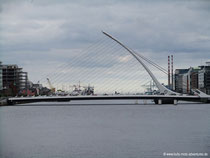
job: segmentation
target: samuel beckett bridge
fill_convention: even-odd
[[[175,92],[162,84],[159,81],[153,73],[145,63],[144,61],[146,61],[162,71],[164,71],[164,69],[145,57],[143,56],[131,49],[126,46],[118,40],[109,34],[105,32],[101,32],[111,41],[116,45],[125,51],[130,54],[130,55],[125,58],[120,58],[120,62],[122,62],[127,61],[131,56],[134,60],[135,58],[135,62],[137,61],[147,74],[153,82],[157,89],[158,93],[152,95],[138,94],[133,95],[126,93],[128,94],[124,94],[104,95],[82,95],[74,96],[70,95],[66,96],[48,96],[26,97],[16,97],[8,98],[8,101],[7,101],[9,105],[16,104],[26,103],[39,102],[62,102],[77,100],[152,100],[157,104],[177,104],[179,100],[180,101],[200,102],[203,103],[210,103],[210,95],[208,95],[204,93],[197,89],[192,90],[194,93],[194,95],[190,95],[182,94]],[[102,68],[107,66],[103,65],[102,58],[98,58],[97,57],[95,53],[93,52],[98,52],[102,51],[102,50],[101,46],[97,51],[92,51],[93,53],[92,58],[94,63],[97,59],[97,64],[102,67]],[[77,70],[72,71],[69,69],[66,70],[62,69],[62,71],[57,74],[62,73],[63,70],[65,74],[69,71],[71,74],[76,72],[73,71],[78,71],[82,70],[80,69],[75,69]],[[107,55],[107,58],[113,59],[114,57],[111,55],[115,52],[112,53]],[[57,75],[53,78],[56,78],[58,82],[61,82],[59,78],[59,75]],[[99,81],[100,76],[96,76],[97,80],[100,84],[100,79]],[[108,71],[110,72],[107,72],[108,75],[113,74],[113,72]],[[88,61],[82,60],[82,64],[86,63]],[[111,79],[110,81],[105,84],[111,84]],[[48,78],[47,77],[48,84],[49,82],[51,86],[51,84]],[[89,72],[84,72],[82,74],[86,74]],[[74,78],[74,75],[71,75],[71,78]],[[122,75],[121,78],[127,77]],[[117,85],[116,81],[113,85]],[[80,58],[84,60],[84,57]],[[95,72],[96,75],[99,72]],[[106,48],[104,49],[108,49],[110,48]],[[92,69],[92,71],[96,71],[94,70]],[[106,83],[102,81],[104,84]],[[93,59],[97,58],[96,60]],[[135,79],[138,80],[138,78]],[[122,63],[125,64],[127,63]],[[89,70],[84,70],[87,71]],[[143,78],[145,77],[140,77]]]

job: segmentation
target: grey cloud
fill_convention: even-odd
[[[156,1],[121,1],[117,0],[111,1],[112,0],[104,1],[100,0],[88,1],[83,0],[79,1],[60,0],[24,0],[20,1],[14,0],[12,1],[0,0],[1,5],[0,20],[0,35],[1,33],[0,41],[1,59],[6,63],[17,63],[17,58],[19,63],[26,60],[32,60],[41,66],[45,61],[50,62],[66,63],[68,58],[73,64],[74,56],[74,50],[80,50],[85,49],[89,45],[95,43],[102,38],[104,38],[100,31],[104,30],[112,34],[128,46],[158,62],[163,66],[167,66],[167,55],[172,53],[180,59],[176,61],[177,66],[187,66],[185,61],[189,61],[196,60],[192,63],[195,65],[201,63],[197,59],[205,59],[209,58],[210,52],[210,34],[209,1],[182,1],[178,0],[172,1],[164,1],[160,0]],[[108,54],[100,59],[93,51],[83,54],[87,58],[81,59],[78,57],[77,64],[71,65],[77,68],[82,68],[86,67],[90,69],[96,67],[103,69],[116,66],[120,64],[116,62],[116,58],[127,54],[126,52],[113,54],[112,60],[109,55],[114,52],[105,52]],[[27,70],[27,63],[24,64]],[[92,60],[92,64],[87,63]]]
[[[39,20],[44,17],[46,22],[52,20],[52,27],[57,26],[54,31],[59,33],[53,37],[51,36],[53,29],[50,33],[50,27],[48,34],[51,38],[47,38],[44,46],[49,47],[49,46],[68,47],[69,43],[75,44],[80,43],[93,42],[91,35],[100,30],[100,28],[106,27],[107,23],[110,31],[120,35],[123,41],[125,39],[132,40],[131,46],[137,48],[144,50],[163,51],[167,51],[170,49],[186,49],[194,45],[193,40],[200,40],[195,37],[201,35],[202,36],[208,27],[204,28],[210,24],[206,22],[207,19],[201,17],[193,12],[193,15],[184,4],[181,8],[179,4],[173,3],[162,3],[156,6],[151,4],[142,4],[142,2],[136,6],[136,2],[128,5],[118,4],[120,3],[114,4],[110,7],[104,6],[90,6],[89,8],[75,4],[67,3],[64,7],[60,4],[57,7],[56,5],[44,7],[39,8],[37,13],[37,8],[25,15],[27,18],[23,20],[24,24],[26,28],[31,27],[26,23],[31,23],[37,26],[36,22],[38,21],[42,22],[44,20]],[[32,37],[34,42],[39,41],[41,37]],[[202,43],[196,46],[195,51],[201,47],[203,47]],[[197,32],[197,35],[193,37],[191,34]],[[33,17],[38,19],[33,23]],[[201,23],[195,23],[198,19]],[[209,33],[204,36],[210,37]],[[209,49],[208,45],[204,47]],[[176,7],[176,11],[172,9]],[[55,19],[63,19],[61,21]],[[188,49],[191,51],[192,47]],[[52,16],[54,20],[51,19]],[[20,26],[18,27],[25,28]]]

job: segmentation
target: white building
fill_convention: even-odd
[[[0,62],[0,91],[3,90],[3,76],[2,73],[3,75],[2,70],[2,62]]]
[[[205,93],[210,94],[210,62],[206,62],[206,65],[200,66],[201,69],[198,74],[199,82],[198,80],[198,85],[199,89]]]
[[[204,81],[205,77],[205,73],[204,69],[203,69],[199,71],[198,76],[198,87],[199,89],[203,89],[205,85],[204,86],[205,79]]]

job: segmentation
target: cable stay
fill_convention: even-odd
[[[168,74],[166,69],[155,63],[142,55],[138,53],[137,53],[134,51],[135,54],[150,64],[155,67],[162,72],[166,74]]]
[[[155,83],[161,94],[173,95],[177,95],[178,93],[172,91],[161,84],[160,83],[154,75],[150,70],[142,61],[136,54],[135,52],[134,52],[123,44],[118,40],[114,38],[114,37],[107,33],[103,31],[101,32],[109,38],[113,40],[123,47],[125,49],[140,63],[144,68],[150,76]]]

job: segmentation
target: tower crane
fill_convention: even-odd
[[[53,92],[54,94],[55,90],[55,89],[52,85],[48,77],[47,80],[47,81],[51,90],[51,92]]]

